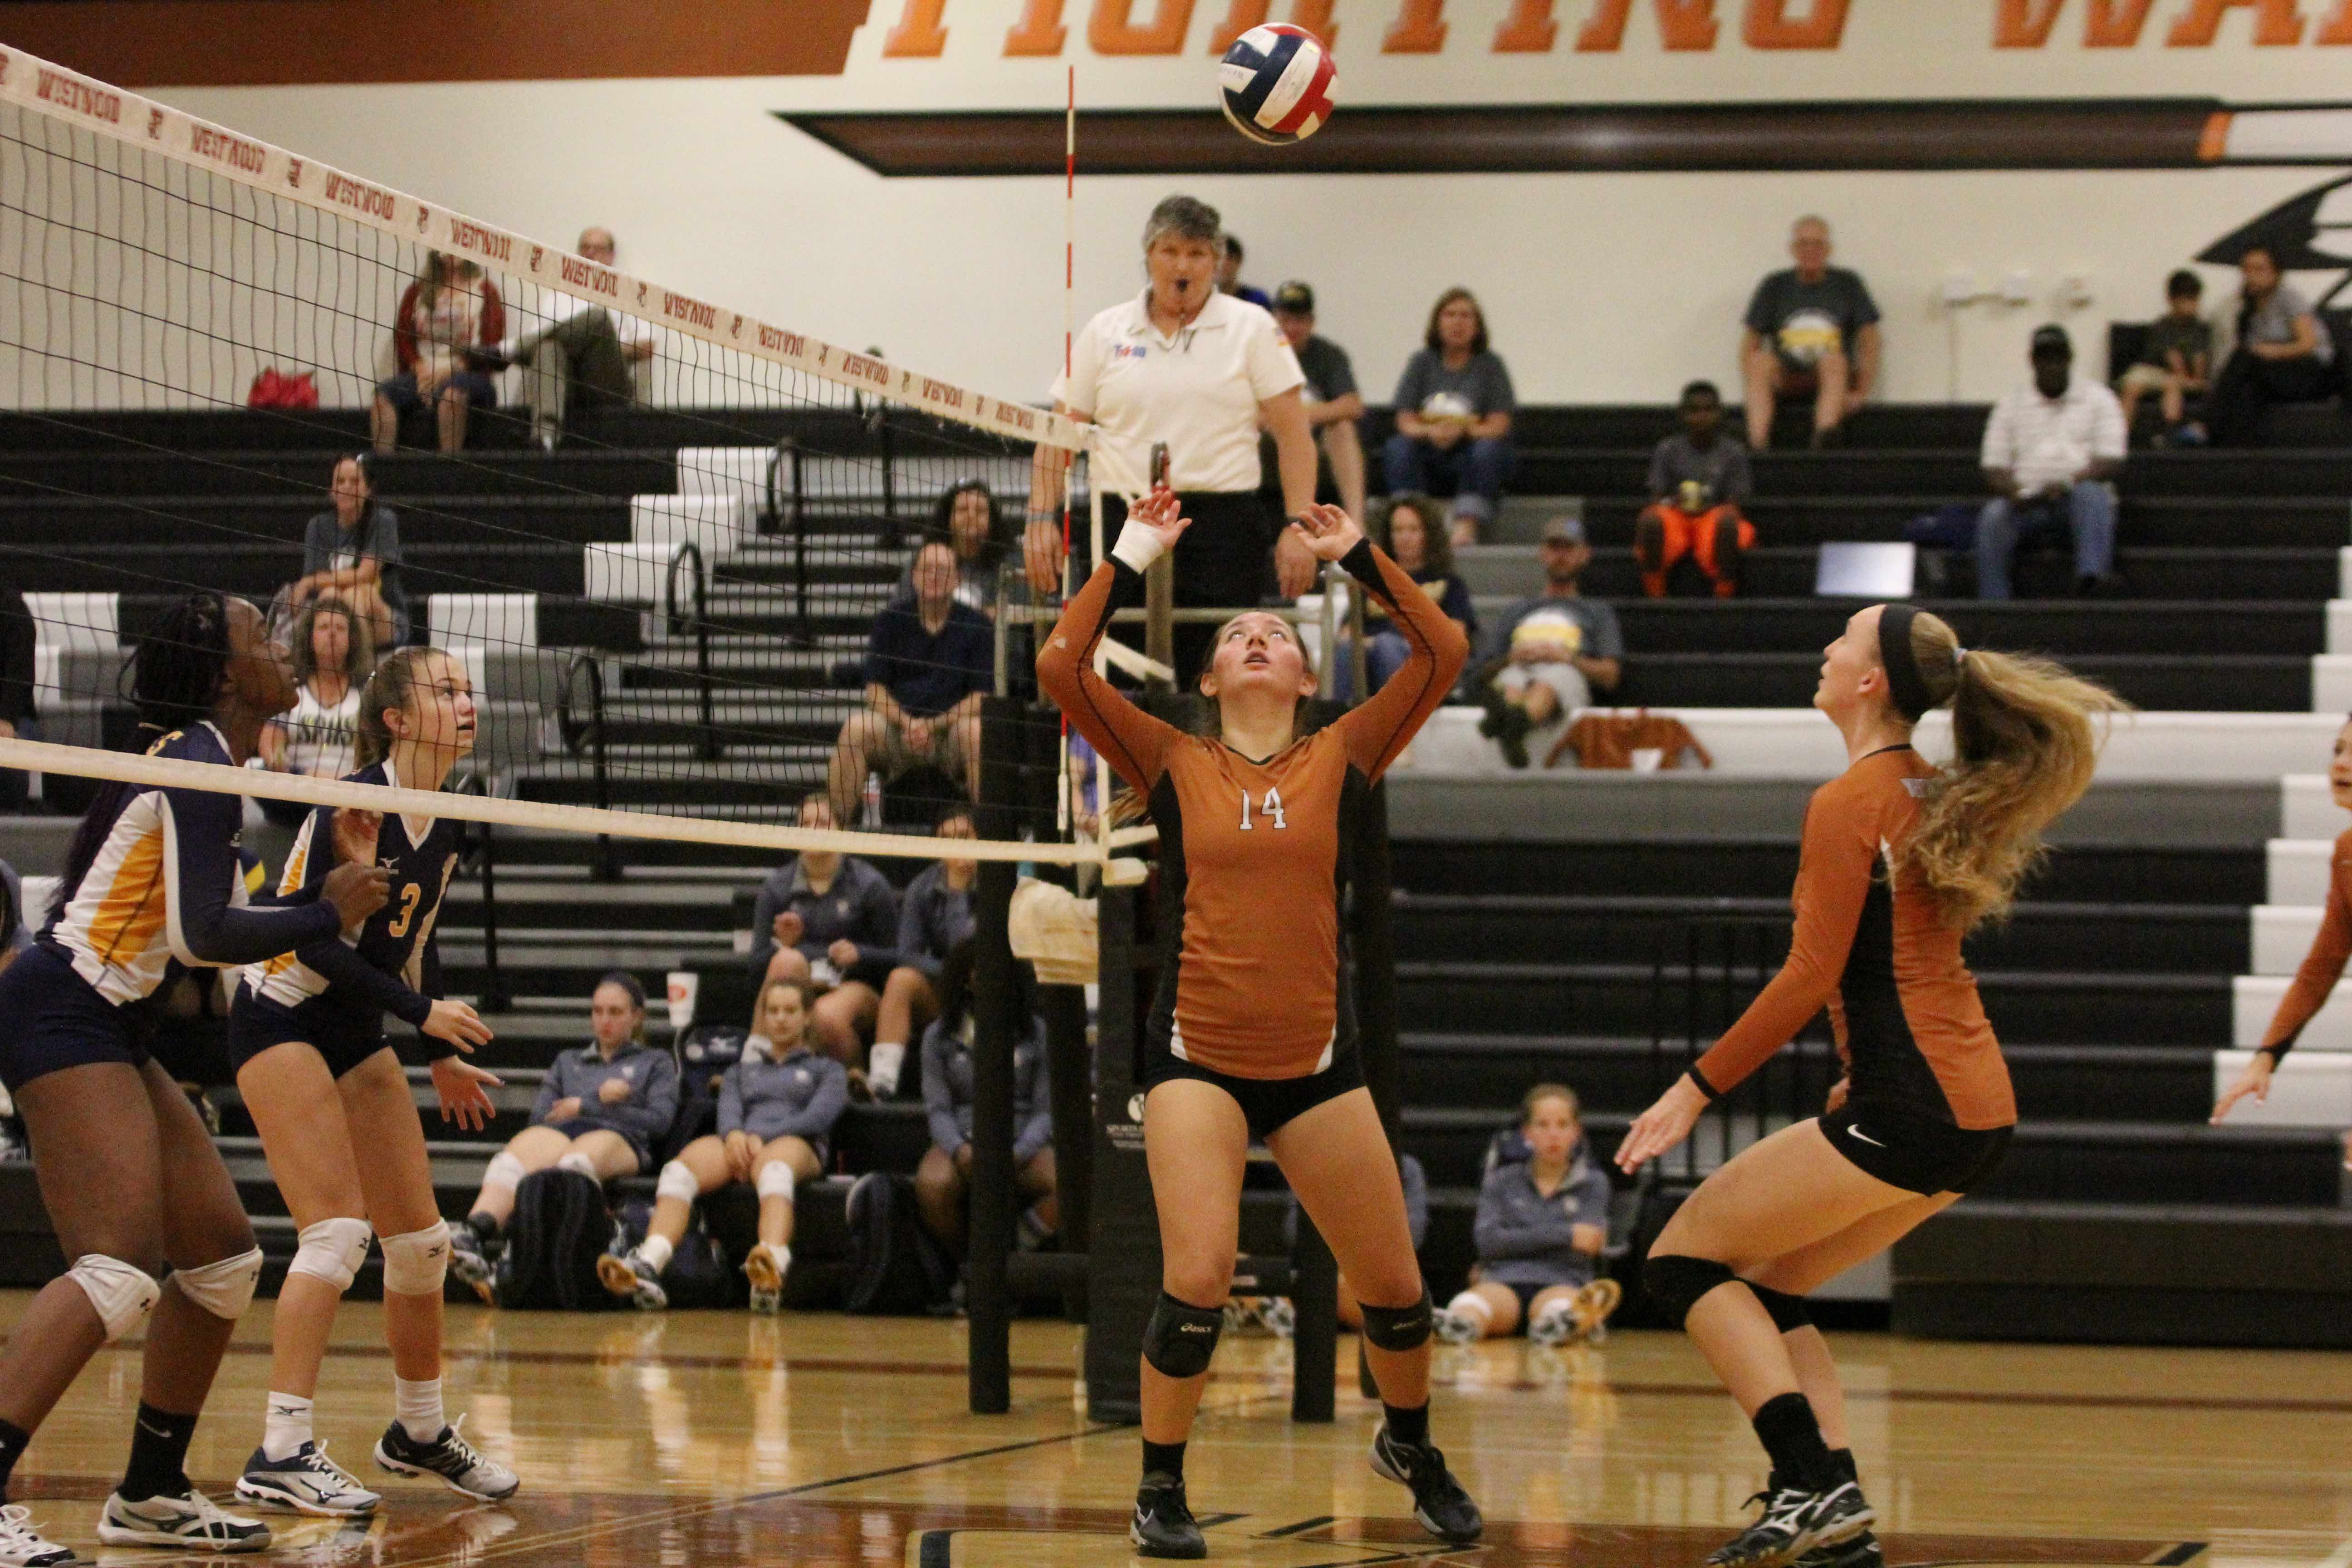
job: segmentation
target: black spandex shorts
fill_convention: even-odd
[[[1165,1041],[1147,1044],[1144,1071],[1139,1086],[1146,1094],[1161,1083],[1181,1079],[1203,1082],[1223,1089],[1243,1110],[1253,1142],[1262,1142],[1301,1114],[1365,1085],[1360,1054],[1352,1047],[1336,1053],[1330,1066],[1318,1073],[1294,1079],[1247,1079],[1218,1072],[1176,1057]]]
[[[340,1079],[389,1044],[380,1027],[372,1034],[326,1022],[303,1020],[278,1003],[255,994],[249,986],[240,982],[232,1007],[227,1034],[227,1050],[234,1070],[240,1071],[247,1063],[278,1045],[289,1042],[307,1043],[320,1054],[333,1078]]]
[[[2008,1126],[1979,1131],[1965,1130],[1914,1109],[1880,1103],[1860,1104],[1851,1102],[1820,1118],[1820,1127],[1838,1152],[1868,1174],[1890,1184],[1924,1194],[1967,1194],[1988,1179],[1998,1166],[2014,1130]]]
[[[19,954],[0,975],[0,1016],[7,1025],[0,1033],[0,1080],[12,1094],[26,1084],[52,1072],[79,1066],[113,1061],[142,1068],[150,1058],[153,1028],[150,1012],[141,1004],[114,1005],[84,980],[60,952],[37,943]]]

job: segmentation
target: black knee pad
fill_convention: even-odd
[[[1143,1337],[1143,1357],[1156,1370],[1171,1378],[1187,1379],[1207,1372],[1223,1324],[1223,1307],[1200,1309],[1161,1291]]]
[[[1432,1335],[1433,1304],[1425,1286],[1422,1299],[1408,1308],[1390,1308],[1360,1304],[1363,1338],[1371,1345],[1391,1352],[1410,1352],[1426,1343]]]
[[[1646,1291],[1675,1327],[1680,1327],[1691,1308],[1710,1290],[1737,1278],[1731,1269],[1722,1263],[1685,1256],[1652,1254],[1643,1264],[1643,1281]]]
[[[1783,1333],[1809,1326],[1812,1323],[1805,1299],[1746,1280],[1750,1289],[1764,1307],[1777,1329]]]

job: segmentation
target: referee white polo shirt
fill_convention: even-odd
[[[1222,293],[1213,296],[1192,324],[1165,338],[1150,323],[1146,293],[1099,312],[1077,333],[1072,347],[1070,373],[1056,379],[1052,395],[1076,413],[1093,418],[1109,446],[1139,482],[1147,479],[1150,447],[1163,441],[1170,450],[1169,485],[1178,491],[1255,491],[1260,484],[1258,405],[1304,383],[1295,353],[1265,309]]]

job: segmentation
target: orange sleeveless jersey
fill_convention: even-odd
[[[1916,875],[1892,871],[1895,851],[1918,822],[1922,785],[1936,771],[1906,744],[1871,753],[1815,792],[1809,805],[1792,901],[1795,923],[1790,960],[1748,1008],[1693,1068],[1703,1088],[1724,1093],[1765,1062],[1827,1005],[1855,1103],[1897,1103],[1975,1131],[2013,1124],[2016,1109],[2009,1074],[1961,950],[1961,933],[1948,924]]]
[[[1391,560],[1364,543],[1341,563],[1386,604],[1413,649],[1408,662],[1378,693],[1329,725],[1262,761],[1245,757],[1213,738],[1191,735],[1141,711],[1094,671],[1093,654],[1116,608],[1142,600],[1142,576],[1116,558],[1100,566],[1065,610],[1037,661],[1040,686],[1123,779],[1147,797],[1160,837],[1161,982],[1148,1026],[1179,1058],[1234,1077],[1273,1080],[1307,1076],[1327,1068],[1341,1041],[1339,899],[1357,803],[1445,697],[1467,657],[1465,636]]]
[[[2336,839],[2331,858],[2331,879],[2322,923],[2312,945],[2278,1006],[2263,1040],[2263,1048],[2273,1048],[2283,1057],[2329,995],[2352,955],[2352,831]]]

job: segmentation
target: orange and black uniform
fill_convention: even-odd
[[[1925,784],[1936,772],[1907,744],[1871,752],[1814,794],[1809,806],[1792,903],[1796,918],[1790,954],[1785,965],[1723,1037],[1695,1064],[1690,1076],[1710,1098],[1728,1090],[1771,1057],[1827,1005],[1848,1076],[1848,1100],[1821,1122],[1834,1147],[1865,1171],[1892,1184],[1924,1193],[1964,1192],[1991,1172],[2016,1121],[2015,1101],[2005,1063],[1961,952],[1961,937],[1915,872],[1896,869],[1898,848],[1917,826]]]
[[[2276,1060],[2292,1049],[2301,1033],[2326,1000],[2352,956],[2352,831],[2336,838],[2332,851],[2330,885],[2322,923],[2312,945],[2273,1015],[2260,1047]]]
[[[1161,980],[1146,1026],[1145,1089],[1171,1078],[1196,1078],[1229,1089],[1260,1134],[1362,1082],[1344,1001],[1339,910],[1361,798],[1445,697],[1467,657],[1464,634],[1392,561],[1364,542],[1340,563],[1384,604],[1412,648],[1408,663],[1376,696],[1266,759],[1247,758],[1214,738],[1190,734],[1142,712],[1093,671],[1093,653],[1116,609],[1142,599],[1142,575],[1114,554],[1068,605],[1038,658],[1039,683],[1076,729],[1148,803],[1161,845],[1159,886]]]

